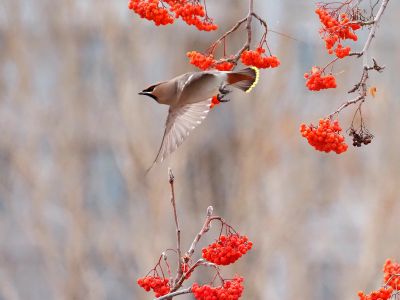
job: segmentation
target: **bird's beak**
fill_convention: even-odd
[[[156,96],[151,93],[153,92],[144,91],[142,91],[137,94],[142,95],[144,95],[152,98],[157,101],[158,101]]]

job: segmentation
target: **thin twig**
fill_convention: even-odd
[[[336,114],[338,114],[345,108],[360,101],[364,99],[364,97],[360,96],[356,98],[355,99],[349,100],[343,103],[335,112],[332,113],[327,117],[331,118]]]
[[[236,64],[240,57],[242,53],[246,50],[250,49],[250,47],[252,39],[252,19],[254,12],[254,0],[249,0],[249,9],[248,13],[246,17],[246,22],[247,40],[246,42],[238,52],[231,58],[227,60]]]
[[[380,20],[386,8],[389,1],[390,0],[383,0],[383,1],[374,19],[374,22],[372,26],[368,37],[363,49],[361,53],[363,53],[364,57],[364,61],[363,62],[364,66],[367,66],[368,63],[367,52],[371,44],[372,40],[375,36],[375,33]]]
[[[349,54],[351,55],[355,55],[358,57],[364,56],[364,58],[363,65],[366,66],[367,64],[367,52],[371,44],[372,40],[375,36],[375,33],[380,21],[383,14],[388,4],[389,0],[383,0],[381,5],[374,19],[371,21],[360,24],[363,25],[372,25],[371,29],[366,42],[361,52],[357,52]]]
[[[363,68],[363,72],[360,80],[357,84],[356,83],[352,89],[348,91],[349,94],[357,91],[359,92],[359,96],[353,99],[349,100],[348,100],[341,105],[335,112],[331,113],[328,117],[331,118],[335,115],[339,114],[343,109],[353,104],[366,102],[365,101],[367,96],[367,81],[369,77],[369,72],[370,70],[374,70],[378,72],[382,72],[382,70],[386,67],[384,66],[379,66],[376,61],[377,60],[373,59],[374,66],[366,66]]]
[[[192,273],[198,266],[206,266],[215,268],[218,273],[219,273],[219,267],[215,264],[207,261],[203,259],[199,259],[194,265],[192,265],[190,269],[184,274],[183,275],[179,281],[178,280],[177,286],[181,286],[185,280],[187,275]]]
[[[200,231],[196,236],[191,245],[189,249],[186,253],[183,258],[186,261],[184,262],[189,261],[194,252],[197,245],[197,244],[203,235],[209,230],[211,226],[210,225],[213,220],[218,220],[222,222],[222,223],[226,223],[225,222],[221,217],[217,216],[212,216],[213,212],[213,208],[214,207],[210,206],[207,208],[207,212],[206,219]],[[176,291],[180,288],[184,281],[186,277],[181,268],[181,274],[177,279],[175,282],[175,286],[173,287],[172,292]],[[201,259],[199,259],[189,270],[187,273],[191,272],[199,265],[209,265],[209,263]]]
[[[179,290],[165,295],[158,298],[153,299],[155,300],[163,300],[172,299],[172,297],[181,295],[191,293],[191,287],[188,288]]]
[[[175,282],[177,282],[182,275],[183,271],[182,270],[182,265],[181,244],[181,231],[179,225],[177,213],[176,208],[176,204],[174,186],[174,176],[172,171],[169,167],[168,171],[170,187],[171,187],[171,203],[173,207],[174,217],[176,229],[177,241],[177,251],[178,261],[177,278],[176,276]]]
[[[193,254],[195,250],[197,244],[201,238],[203,234],[205,234],[210,229],[210,225],[211,221],[216,219],[221,220],[224,224],[224,222],[221,217],[212,216],[213,211],[213,207],[211,206],[209,206],[207,210],[207,212],[206,219],[202,228],[193,241],[189,249],[186,253],[185,256],[189,257],[190,258]]]
[[[347,101],[342,104],[336,111],[329,115],[331,119],[335,114],[339,114],[342,110],[350,105],[358,103],[362,104],[366,100],[367,94],[367,81],[369,77],[368,71],[375,70],[381,73],[385,66],[379,66],[373,58],[373,66],[368,66],[368,51],[371,45],[372,40],[375,36],[376,29],[387,6],[389,0],[383,0],[381,5],[374,19],[367,23],[363,23],[368,25],[371,24],[372,26],[366,42],[361,52],[356,52],[350,53],[350,56],[355,56],[359,57],[363,56],[363,72],[360,80],[348,93],[359,91],[359,96],[356,98]]]
[[[228,31],[221,36],[221,37],[216,40],[210,48],[211,49],[212,49],[219,43],[223,40],[229,35],[231,34],[238,29],[241,25],[242,24],[247,21],[247,15],[246,17],[240,20]]]

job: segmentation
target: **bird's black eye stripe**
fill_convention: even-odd
[[[142,91],[145,92],[152,92],[157,85],[156,83],[155,85],[153,85]]]

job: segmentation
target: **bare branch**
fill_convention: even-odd
[[[358,97],[354,99],[350,100],[349,100],[343,103],[335,112],[332,113],[327,117],[331,118],[336,114],[338,114],[345,108],[353,104],[357,103],[365,98],[361,96]]]
[[[356,98],[347,101],[342,104],[335,112],[331,113],[328,117],[331,118],[335,115],[339,114],[343,109],[353,104],[366,102],[365,101],[367,96],[367,81],[369,77],[369,72],[370,70],[374,70],[378,72],[382,72],[385,67],[386,66],[379,66],[374,58],[373,60],[372,58],[374,65],[372,66],[366,66],[363,68],[363,72],[360,81],[356,84],[354,86],[351,90],[348,91],[349,94],[354,92],[359,91],[359,96]]]
[[[218,44],[222,41],[229,35],[236,31],[241,25],[247,21],[247,15],[246,17],[238,21],[230,30],[225,33],[213,43],[213,44],[210,48],[212,49]]]
[[[197,267],[201,265],[211,267],[215,269],[216,269],[217,273],[219,273],[219,267],[215,264],[207,261],[203,259],[199,259],[188,271],[184,274],[183,275],[177,283],[176,286],[176,288],[171,291],[178,290],[185,280],[187,275],[192,273]]]
[[[368,22],[360,23],[360,25],[372,25],[371,29],[366,42],[361,52],[353,52],[348,55],[351,56],[355,56],[359,57],[363,56],[363,72],[360,81],[347,93],[353,93],[359,90],[359,95],[357,98],[349,100],[343,103],[336,111],[329,115],[331,119],[335,114],[339,114],[342,110],[350,105],[358,103],[362,104],[366,100],[367,94],[367,81],[369,77],[368,71],[373,70],[378,72],[382,72],[385,66],[379,66],[376,61],[376,60],[372,58],[373,62],[373,66],[368,66],[368,57],[367,53],[371,45],[372,40],[375,36],[375,33],[380,21],[389,1],[390,0],[382,0],[381,5],[374,19]]]
[[[359,56],[357,57],[364,56],[363,66],[367,66],[368,63],[367,52],[371,44],[372,40],[375,36],[375,33],[380,21],[389,1],[390,0],[383,0],[381,5],[373,21],[370,22],[372,22],[372,26],[366,42],[361,52],[356,55]]]
[[[178,291],[173,292],[165,295],[158,298],[153,299],[155,300],[164,300],[171,299],[175,296],[177,296],[185,294],[191,293],[191,286],[190,288],[182,289]]]
[[[247,40],[246,42],[239,51],[235,54],[233,58],[227,60],[236,64],[240,57],[242,53],[246,50],[250,49],[250,47],[252,39],[252,26],[251,24],[254,11],[254,0],[249,0],[249,10],[246,19]]]
[[[213,210],[211,205],[207,210],[207,214],[206,219],[202,228],[193,241],[189,249],[186,253],[185,256],[191,257],[193,254],[195,250],[197,244],[203,235],[210,229],[210,225],[211,221],[216,219],[220,220],[224,222],[221,217],[212,216],[212,212]]]
[[[174,217],[176,229],[177,241],[177,249],[178,263],[177,276],[175,280],[176,283],[182,275],[182,264],[181,243],[181,231],[179,225],[177,213],[176,208],[176,204],[174,186],[174,176],[172,171],[169,167],[168,171],[170,187],[171,187],[171,203],[173,207]]]

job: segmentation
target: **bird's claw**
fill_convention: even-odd
[[[231,99],[225,99],[223,98],[227,95],[225,94],[219,94],[218,93],[217,98],[219,102],[224,102],[222,103],[227,102],[231,101],[229,100]]]
[[[227,87],[225,85],[221,85],[219,89],[219,93],[222,95],[226,95],[230,93],[231,91],[225,88]]]
[[[219,94],[217,96],[218,101],[221,102],[228,102],[231,100],[227,99],[224,99],[226,95],[230,93],[231,91],[227,89],[226,90],[226,85],[221,85],[219,89]]]

